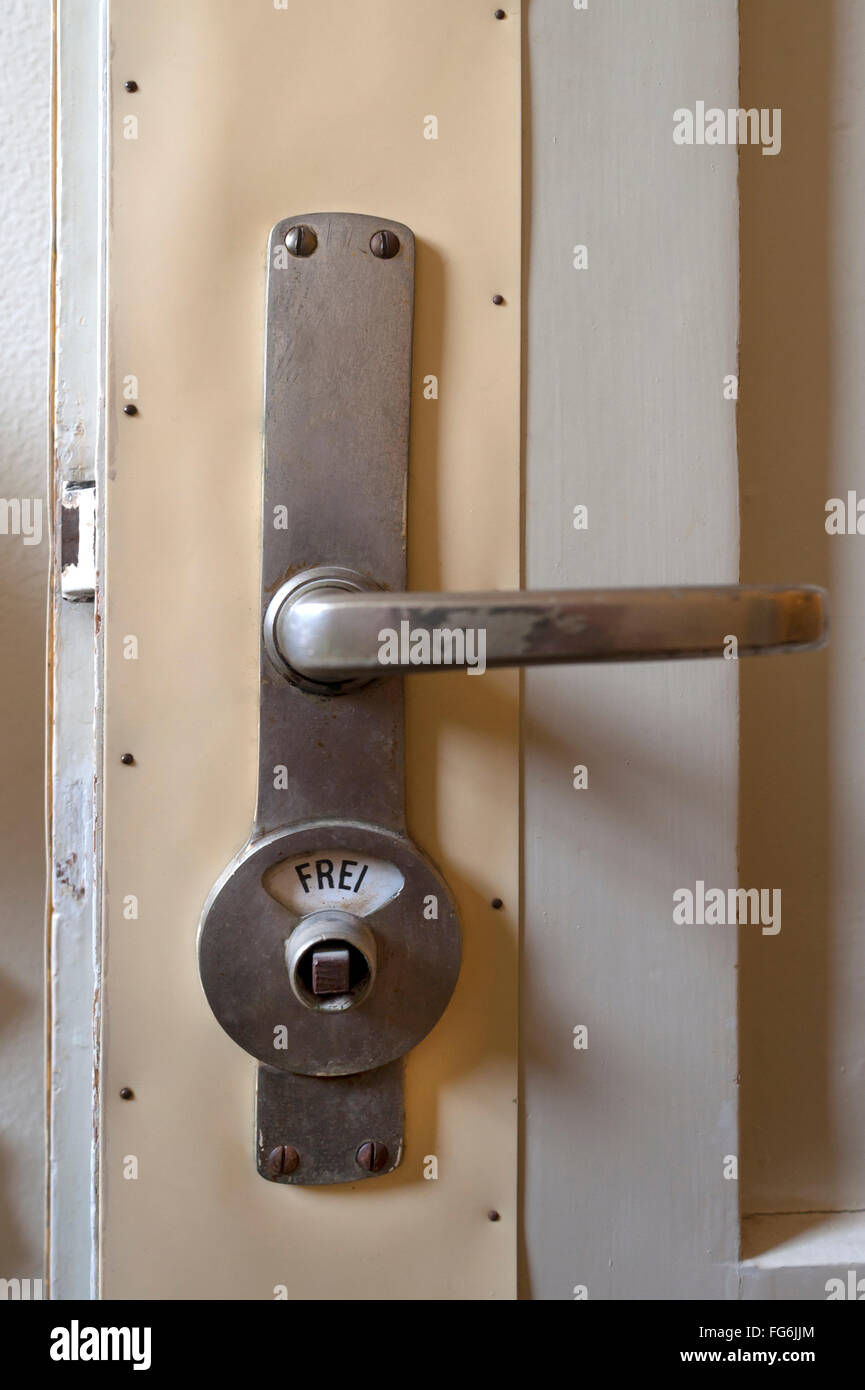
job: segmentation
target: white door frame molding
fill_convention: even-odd
[[[92,602],[71,603],[61,597],[60,508],[64,484],[96,480],[101,517],[104,428],[102,401],[104,250],[103,140],[105,85],[104,7],[101,0],[55,0],[55,254],[54,299],[51,632],[51,720],[49,728],[49,826],[51,840],[47,938],[48,1096],[47,1271],[48,1295],[56,1300],[97,1297],[98,1042],[101,944],[100,729],[101,723],[101,637]],[[101,569],[102,525],[97,526],[97,569]]]

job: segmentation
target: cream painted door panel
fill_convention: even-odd
[[[280,219],[312,208],[383,216],[411,226],[417,245],[408,543],[409,584],[419,589],[519,586],[520,19],[498,25],[485,5],[386,2],[360,7],[329,0],[302,8],[230,1],[140,4],[115,0],[109,5],[108,232],[105,669],[105,949],[100,1206],[102,1297],[315,1298],[508,1298],[514,1296],[516,1231],[516,935],[518,843],[517,683],[512,673],[494,674],[482,693],[459,673],[407,689],[408,822],[413,838],[443,871],[463,918],[464,960],[456,995],[439,1026],[410,1054],[405,1075],[405,1151],[395,1172],[344,1187],[282,1187],[261,1180],[254,1163],[254,1062],[222,1033],[209,1011],[197,975],[194,932],[209,889],[249,835],[257,780],[262,386],[268,234]]]

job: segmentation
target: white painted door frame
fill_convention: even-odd
[[[51,694],[49,828],[51,840],[47,957],[48,1083],[47,1283],[50,1298],[83,1299],[96,1297],[98,1222],[96,1197],[99,1147],[99,1050],[101,943],[101,828],[99,811],[102,647],[96,603],[70,603],[61,598],[60,508],[64,484],[97,480],[101,498],[104,462],[103,345],[105,202],[103,157],[106,67],[103,0],[88,0],[84,5],[55,0],[55,273],[51,632]],[[102,526],[97,531],[97,568],[102,572]]]

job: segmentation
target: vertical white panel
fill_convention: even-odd
[[[532,671],[525,685],[525,852],[523,1016],[525,1262],[523,1296],[568,1300],[581,1285],[590,1299],[722,1297],[736,1291],[737,1183],[724,1178],[725,1158],[736,1153],[736,927],[674,926],[673,893],[679,887],[736,886],[736,665],[720,662]],[[526,536],[526,587],[737,581],[736,406],[723,398],[724,375],[736,372],[737,292],[736,149],[674,145],[674,110],[702,101],[725,108],[737,104],[737,9],[734,0],[699,6],[688,0],[610,0],[581,10],[555,0],[535,0],[529,9],[528,340]],[[588,789],[573,789],[575,766],[588,768]],[[573,528],[577,505],[588,506],[588,530]],[[588,269],[573,268],[578,245],[587,246]],[[587,1027],[588,1048],[575,1048],[579,1026]]]
[[[56,525],[52,572],[51,848],[53,876],[49,926],[49,1113],[48,1270],[51,1298],[91,1298],[96,1288],[95,1247],[96,1223],[95,1037],[98,1020],[97,967],[101,930],[98,836],[96,830],[99,765],[96,732],[101,710],[97,674],[100,635],[95,603],[69,603],[61,597],[60,501],[64,483],[94,480],[99,472],[102,423],[99,366],[102,337],[101,127],[104,64],[100,0],[58,0],[56,11],[56,225],[53,488]],[[103,478],[99,476],[97,498],[103,500]]]

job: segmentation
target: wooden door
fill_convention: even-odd
[[[736,583],[740,579],[737,440],[739,239],[736,144],[676,139],[681,109],[738,107],[739,32],[736,0],[696,8],[689,0],[530,0],[497,8],[477,0],[372,0],[365,6],[273,0],[94,0],[86,6],[58,0],[58,231],[55,489],[96,481],[96,605],[70,604],[55,594],[54,860],[77,863],[85,892],[56,901],[51,924],[52,1071],[49,1252],[52,1296],[161,1299],[739,1299],[781,1289],[824,1298],[826,1251],[784,1283],[784,1257],[755,1263],[739,1241],[737,928],[675,922],[677,891],[737,887],[738,664],[734,661],[606,665],[411,677],[406,682],[407,827],[451,887],[463,926],[463,967],[452,1004],[405,1064],[405,1149],[397,1169],[373,1181],[312,1188],[262,1182],[253,1157],[255,1063],[218,1028],[201,990],[194,951],[197,923],[210,889],[251,832],[258,772],[262,397],[268,233],[280,220],[317,209],[374,215],[412,228],[417,248],[407,528],[408,588],[427,592]],[[822,573],[746,575],[767,582],[820,582]]]

